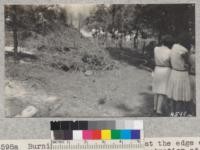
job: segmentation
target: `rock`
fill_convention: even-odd
[[[93,73],[93,71],[89,70],[88,69],[85,73],[86,76],[91,76]]]
[[[55,96],[50,96],[45,100],[47,103],[51,103],[52,104],[58,102],[60,100]]]
[[[35,114],[39,111],[38,110],[36,107],[32,106],[28,106],[21,112],[22,113],[15,116],[16,117],[33,117],[35,115],[37,115]]]
[[[50,111],[53,110],[54,110],[60,107],[62,104],[60,101],[62,100],[57,97],[52,95],[53,96],[49,96],[45,99],[44,99],[46,106]]]

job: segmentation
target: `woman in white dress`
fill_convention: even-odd
[[[171,72],[170,63],[170,56],[171,50],[170,50],[173,44],[173,40],[172,36],[168,35],[164,35],[166,36],[163,36],[161,41],[161,45],[154,48],[154,52],[155,66],[153,77],[153,83],[152,88],[154,95],[154,111],[159,115],[163,115],[164,113],[164,105],[166,109],[166,106],[163,104],[166,104],[166,96],[168,80]]]
[[[191,102],[188,109],[188,116],[195,116],[196,112],[196,84],[195,75],[196,77],[195,72],[196,72],[195,69],[195,50],[194,45],[193,43],[191,50],[190,49],[189,62],[190,67],[189,70],[190,79],[191,87]]]
[[[181,35],[178,39],[177,43],[173,45],[171,52],[171,56],[170,57],[172,69],[169,80],[167,91],[167,95],[171,100],[171,116],[185,116],[186,114],[186,106],[189,101],[190,103],[191,97],[191,88],[189,75],[188,70],[188,57],[190,46],[190,40],[188,35]]]

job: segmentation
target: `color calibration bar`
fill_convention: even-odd
[[[124,121],[61,121],[51,122],[51,138],[54,140],[139,140],[144,138],[143,133],[143,122],[139,120],[134,121],[130,120],[126,121],[122,120]]]

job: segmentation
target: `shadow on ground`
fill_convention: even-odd
[[[145,55],[140,53],[136,50],[135,50],[128,48],[124,48],[120,49],[120,48],[109,47],[105,49],[109,52],[109,53],[112,58],[121,62],[124,62],[130,65],[132,65],[138,68],[142,69],[141,65],[142,66],[143,66],[147,67],[151,69],[153,69],[154,66],[152,58],[150,58]]]
[[[143,92],[139,94],[142,95],[143,99],[142,100],[143,105],[136,107],[133,109],[129,106],[123,103],[121,103],[115,106],[116,108],[121,110],[124,111],[124,116],[129,117],[153,117],[155,116],[153,110],[153,94],[145,92]]]
[[[112,58],[116,60],[122,61],[128,63],[129,65],[133,65],[137,67],[138,66],[142,63],[144,63],[144,59],[143,55],[138,53],[137,51],[129,49],[130,48],[124,48],[122,49],[118,48],[114,48],[110,47],[108,48],[107,49],[107,50]]]
[[[139,94],[143,96],[144,103],[144,107],[141,109],[147,108],[145,109],[150,109],[146,112],[145,110],[144,113],[145,114],[147,115],[145,116],[154,117],[158,117],[157,114],[156,115],[153,111],[154,103],[154,94],[152,93],[143,92]],[[168,99],[167,101],[165,101],[164,105],[163,103],[164,108],[163,108],[165,112],[164,113],[162,116],[159,115],[159,117],[165,117],[168,116],[169,110],[169,106],[168,108],[169,103]],[[151,89],[151,86],[149,86],[148,89]],[[149,113],[150,112],[149,116],[147,113]]]
[[[152,94],[148,92],[140,92],[142,93],[138,93],[142,96],[143,105],[137,108],[137,111],[140,113],[138,114],[133,113],[135,114],[127,114],[127,116],[132,117],[145,117],[143,116],[148,117],[154,117],[153,106],[154,101],[152,100],[154,99],[153,96],[154,98],[153,94]]]

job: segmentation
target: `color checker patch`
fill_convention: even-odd
[[[80,130],[74,130],[73,133],[73,139],[76,140],[82,140],[82,131]]]
[[[95,140],[101,139],[101,130],[94,130],[92,134],[92,138]]]
[[[121,134],[120,135],[121,139],[131,139],[131,130],[121,130]]]
[[[93,131],[91,130],[83,130],[83,139],[86,140],[91,140],[93,138],[92,135]]]
[[[111,130],[111,138],[114,139],[120,139],[121,135],[120,137],[120,130]]]
[[[131,135],[131,139],[140,139],[141,138],[140,135],[140,130],[132,130]]]
[[[110,140],[111,138],[111,130],[101,130],[101,139],[104,140]]]

